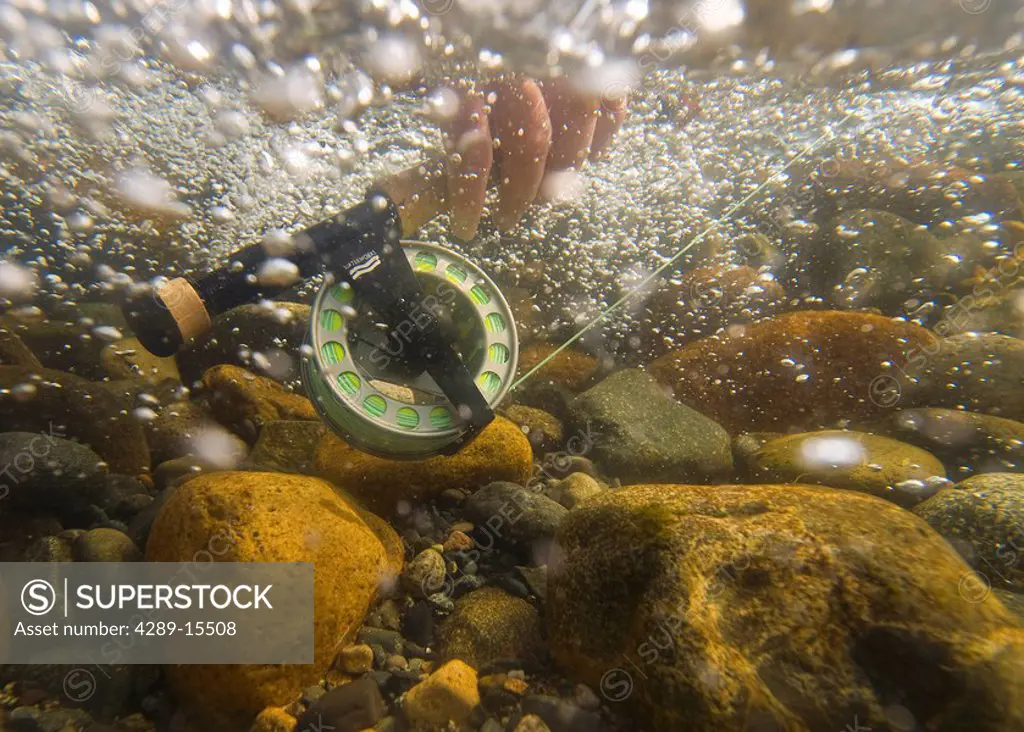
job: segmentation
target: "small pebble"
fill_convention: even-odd
[[[356,675],[364,673],[368,671],[372,668],[374,657],[373,649],[369,645],[364,643],[345,647],[338,654],[336,662],[338,668],[346,673]]]

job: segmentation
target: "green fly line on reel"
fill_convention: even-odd
[[[324,285],[314,302],[302,371],[305,387],[319,413],[346,441],[367,452],[391,458],[417,459],[436,455],[459,442],[468,425],[467,416],[443,394],[433,378],[406,359],[412,333],[418,325],[417,313],[430,312],[438,319],[489,406],[495,407],[506,394],[515,378],[518,358],[518,339],[510,307],[494,283],[476,266],[454,251],[429,243],[404,241],[401,246],[423,290],[423,300],[411,307],[409,318],[389,328],[371,309],[361,304],[352,285],[343,281]]]

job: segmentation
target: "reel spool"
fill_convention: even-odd
[[[451,340],[487,403],[493,408],[503,399],[515,377],[518,359],[518,339],[510,307],[495,284],[477,266],[449,249],[423,242],[402,241],[402,249],[422,288],[424,299],[413,308],[409,318],[391,328],[380,322],[369,307],[361,304],[349,282],[325,284],[314,301],[302,369],[303,383],[321,417],[350,444],[372,454],[393,459],[420,459],[452,451],[465,439],[468,415],[449,400],[428,373],[410,363],[408,335],[417,327],[416,308],[429,309],[437,318],[447,339]]]

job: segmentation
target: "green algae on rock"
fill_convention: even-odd
[[[515,659],[524,662],[537,662],[544,656],[540,616],[532,604],[495,587],[485,587],[471,592],[456,601],[454,612],[444,621],[439,631],[439,653],[443,660],[459,659],[481,672],[494,662]]]
[[[592,457],[604,473],[628,483],[654,480],[677,481],[709,479],[726,475],[733,469],[729,434],[715,422],[694,409],[677,402],[649,374],[637,369],[624,369],[609,376],[570,403],[570,421],[576,431],[592,442]]]
[[[563,560],[550,566],[547,625],[552,654],[562,670],[592,687],[618,690],[629,675],[628,705],[638,721],[657,729],[685,729],[697,732],[750,728],[753,719],[763,728],[800,732],[841,729],[856,717],[866,727],[888,729],[885,708],[897,698],[922,728],[1010,732],[1024,724],[1024,637],[1011,614],[991,595],[973,603],[961,596],[960,583],[972,571],[937,533],[908,511],[866,494],[794,485],[700,486],[642,485],[600,495],[569,513],[558,534]]]
[[[937,338],[929,331],[916,325],[868,313],[832,311],[799,311],[697,341],[655,361],[649,369],[660,382],[671,387],[680,401],[709,416],[733,434],[745,431],[807,430],[836,426],[839,421],[877,417],[892,407],[892,403],[876,398],[874,387],[878,379],[897,373],[896,368],[908,362],[908,355],[934,344]]]
[[[264,707],[284,704],[323,675],[333,659],[337,646],[352,640],[373,599],[401,557],[388,557],[388,549],[362,519],[359,512],[325,481],[308,476],[230,471],[201,475],[177,487],[156,518],[147,542],[146,561],[188,561],[214,543],[225,548],[216,561],[311,562],[315,565],[314,663],[307,666],[176,666],[165,669],[171,688],[202,725],[224,729],[244,729]]]

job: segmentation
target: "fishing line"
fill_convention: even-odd
[[[796,163],[810,154],[828,140],[834,137],[836,131],[840,129],[856,114],[850,111],[834,128],[825,132],[791,160],[769,177],[749,194],[728,208],[722,216],[697,235],[692,241],[680,249],[668,260],[654,271],[638,285],[624,294],[561,345],[512,383],[510,391],[517,390],[530,378],[558,355],[581,338],[586,333],[624,304],[631,297],[644,289],[649,283],[674,264],[686,253],[733,216],[736,211],[747,204]]]

